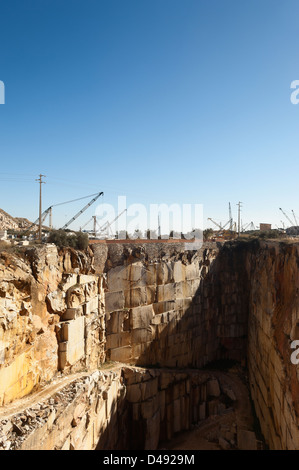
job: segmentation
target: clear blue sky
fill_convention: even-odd
[[[104,190],[104,202],[115,204],[118,195],[127,195],[127,203],[196,203],[204,205],[205,227],[209,216],[224,223],[228,218],[228,202],[232,203],[235,219],[238,200],[243,202],[242,222],[281,224],[280,206],[289,213],[293,209],[299,215],[298,179],[299,175],[299,107],[290,103],[291,81],[299,79],[299,4],[296,0],[64,0],[8,0],[0,3],[0,78],[6,86],[6,104],[0,106],[0,207],[12,215],[36,219],[38,215],[38,185],[35,180],[40,172],[48,176],[44,188],[44,207]],[[74,215],[87,201],[61,207],[54,215],[54,223],[57,227]],[[94,213],[95,207],[84,214],[77,225],[84,223]]]

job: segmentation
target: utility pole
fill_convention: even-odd
[[[52,225],[52,207],[50,207],[49,212],[49,226],[52,231],[53,226]]]
[[[46,177],[46,175],[44,175],[40,174],[38,179],[35,180],[38,181],[40,185],[40,189],[39,204],[39,240],[41,243],[42,237],[42,219],[41,221],[42,215],[42,184],[46,184],[45,183],[42,179],[44,177]]]
[[[96,237],[97,229],[97,216],[92,216],[92,217],[94,221],[94,237]]]
[[[158,214],[158,216],[158,239],[161,239],[161,233],[160,218]]]
[[[233,229],[233,220],[232,216],[231,205],[229,201],[229,219],[230,223],[229,230],[232,231]]]
[[[240,235],[240,218],[241,206],[242,202],[240,202],[237,204],[238,208],[238,238]]]

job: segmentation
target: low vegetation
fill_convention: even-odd
[[[57,247],[61,248],[65,247],[69,247],[80,250],[85,250],[88,246],[88,234],[81,232],[73,232],[69,233],[63,230],[52,230],[47,240],[48,243],[54,243]]]

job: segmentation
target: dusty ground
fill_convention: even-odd
[[[240,377],[240,373],[237,369],[229,372],[212,371],[219,380],[229,385],[235,394],[236,400],[231,408],[221,415],[217,415],[211,416],[199,424],[194,426],[193,430],[179,433],[170,441],[163,441],[158,448],[168,450],[255,450],[262,449],[263,445],[254,432],[255,422],[248,389],[244,379]]]

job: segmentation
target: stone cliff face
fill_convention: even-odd
[[[247,269],[250,279],[248,356],[248,361],[252,396],[264,436],[271,449],[299,449],[299,432],[298,428],[299,408],[299,365],[292,364],[291,359],[292,351],[291,346],[292,340],[299,340],[299,302],[298,298],[299,286],[299,244],[281,244],[268,242],[257,244],[247,258]]]
[[[0,405],[4,405],[31,392],[39,384],[50,380],[57,372],[71,366],[84,357],[84,361],[99,364],[104,361],[104,347],[99,345],[104,342],[104,331],[102,279],[97,276],[83,274],[92,271],[90,257],[68,249],[59,255],[56,246],[49,246],[45,248],[33,249],[24,251],[21,257],[2,252],[0,261]]]
[[[139,447],[154,448],[158,445],[157,436],[166,440],[179,430],[190,429],[191,424],[214,413],[224,412],[223,401],[212,405],[213,398],[206,396],[207,383],[216,378],[207,373],[190,371],[183,376],[177,369],[199,369],[221,359],[235,360],[248,366],[250,390],[266,443],[273,449],[298,449],[299,379],[297,366],[291,363],[291,341],[299,339],[298,299],[299,277],[299,246],[273,242],[236,242],[221,246],[205,245],[197,252],[186,252],[181,245],[95,245],[85,254],[70,249],[59,253],[54,246],[24,250],[21,257],[2,252],[0,257],[0,405],[4,411],[13,402],[59,378],[82,374],[48,405],[37,404],[37,411],[27,406],[25,415],[20,412],[13,420],[2,420],[0,411],[0,435],[9,435],[3,446],[9,448],[35,448],[41,440],[40,435],[44,426],[43,448],[128,448],[133,445],[123,439],[128,425],[136,437]],[[112,375],[95,372],[106,360],[120,364]],[[160,369],[131,369],[135,365]],[[59,406],[68,397],[69,407]],[[165,387],[165,377],[173,377]],[[125,432],[115,433],[115,425]],[[13,436],[19,436],[15,443]]]
[[[121,264],[115,266],[115,253],[108,257],[107,270],[107,289],[105,298],[106,310],[106,328],[108,357],[112,360],[141,365],[157,364],[161,367],[203,367],[208,363],[221,358],[241,360],[245,358],[248,314],[248,283],[246,270],[242,269],[245,263],[245,251],[238,249],[234,257],[229,250],[223,249],[219,252],[216,246],[202,248],[196,253],[182,252],[157,253],[149,258],[145,252],[136,251],[123,259]]]
[[[219,249],[214,247],[208,247],[190,256],[183,252],[174,253],[151,253],[150,257],[143,251],[122,258],[121,264],[117,263],[121,255],[113,252],[110,260],[108,252],[106,302],[107,354],[112,360],[145,366],[150,364],[162,367],[202,367],[211,362],[221,359],[234,359],[248,364],[252,397],[266,442],[273,449],[293,449],[299,446],[298,420],[299,412],[299,366],[291,363],[291,342],[299,339],[298,289],[299,285],[299,246],[295,244],[256,241],[252,242],[227,243]]]

